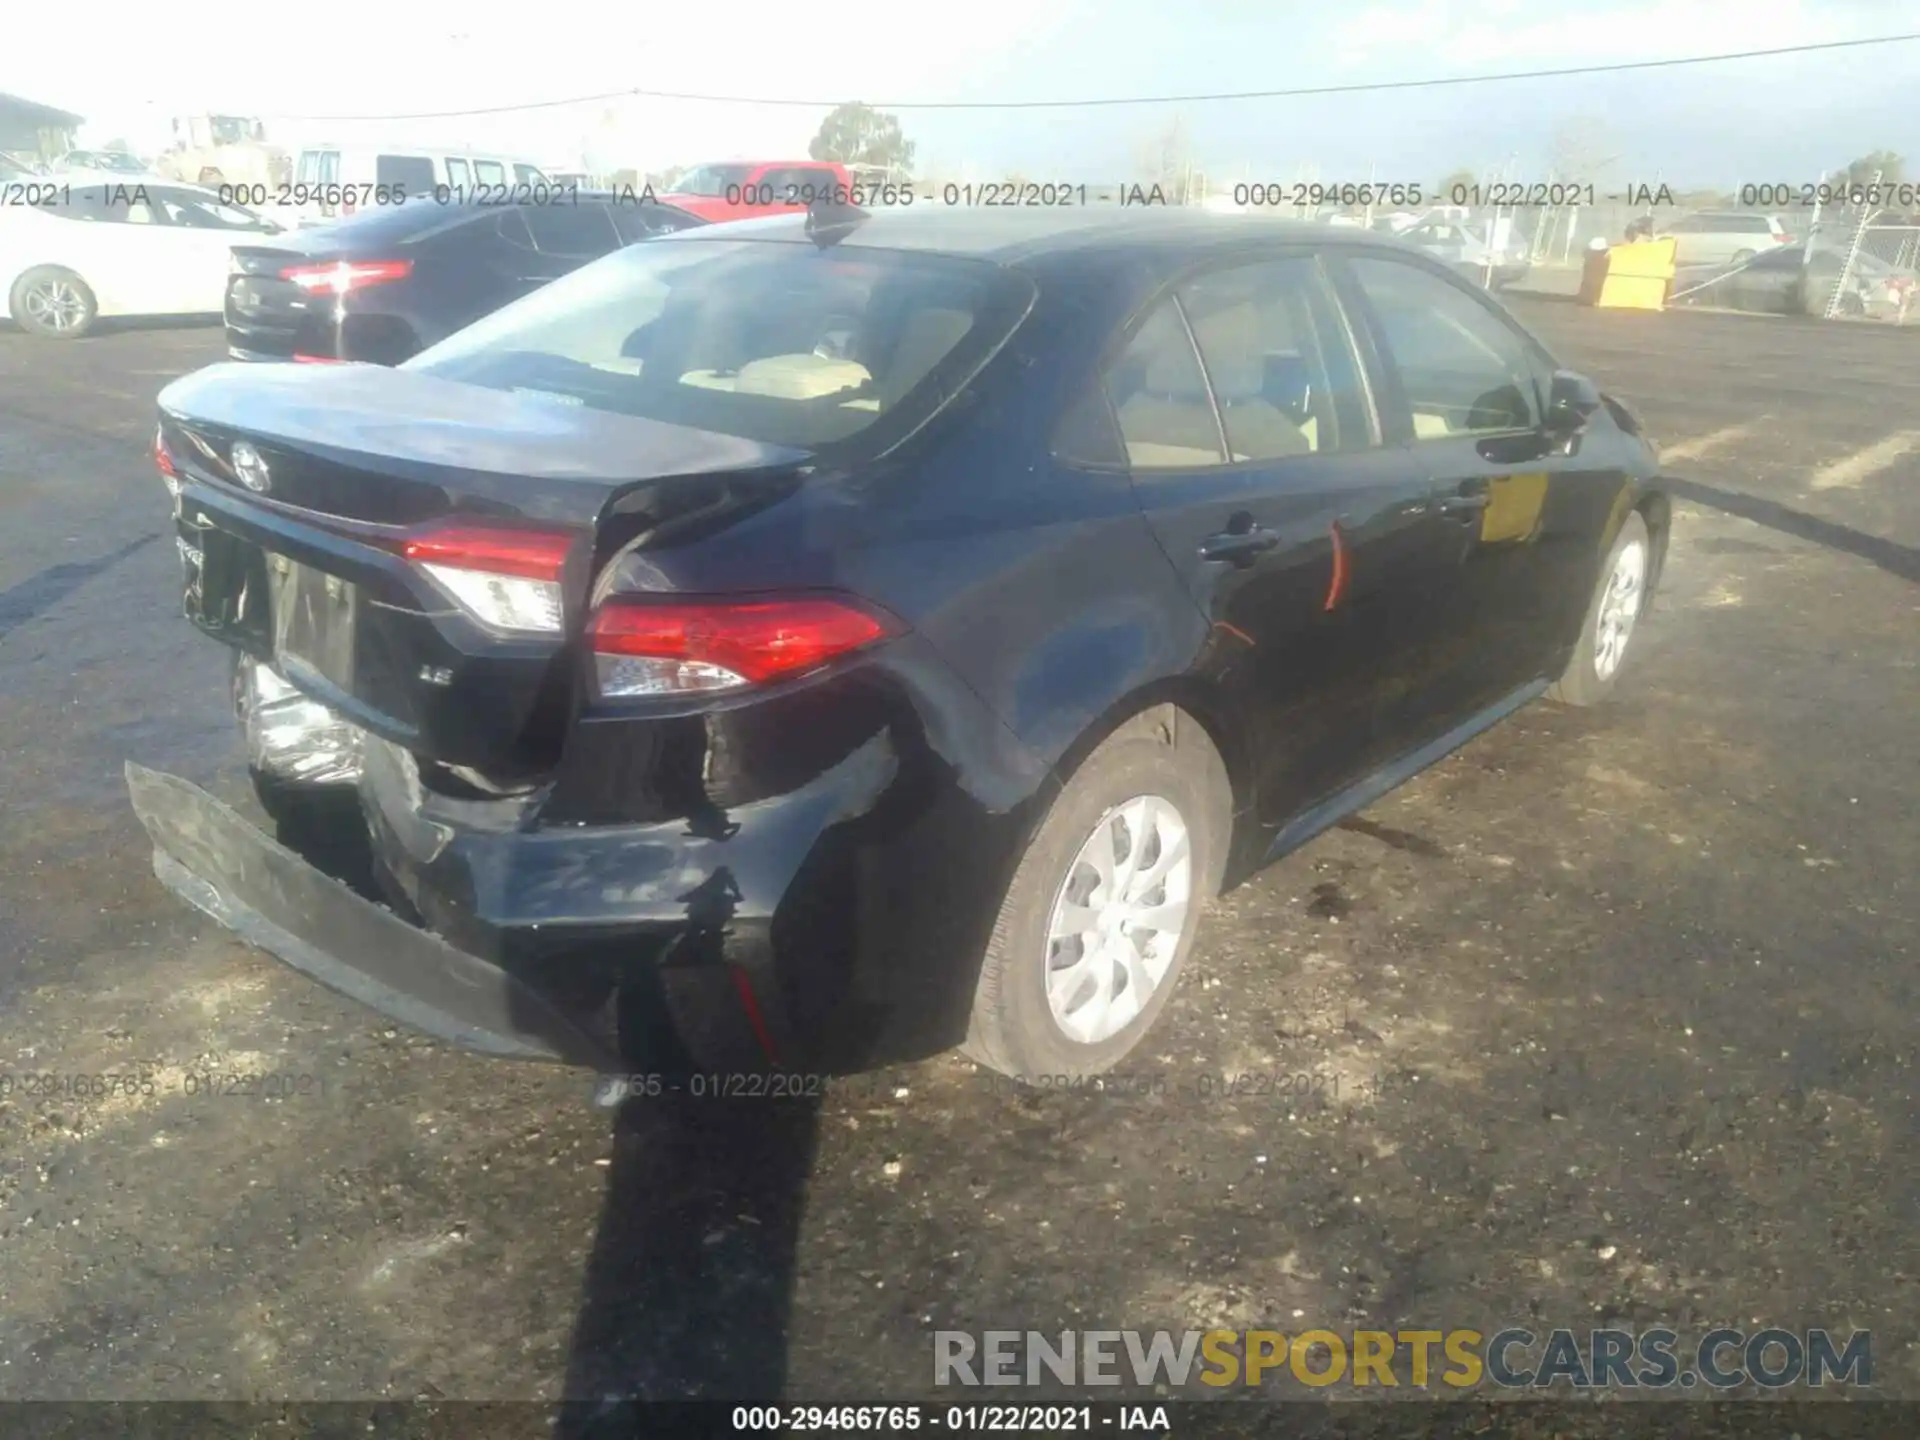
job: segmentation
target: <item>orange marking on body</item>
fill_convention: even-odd
[[[1331,578],[1323,609],[1331,613],[1342,597],[1348,577],[1348,563],[1346,546],[1340,524],[1336,519],[1330,527],[1333,549],[1333,566]]]

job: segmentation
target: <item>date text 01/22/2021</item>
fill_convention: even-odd
[[[786,1405],[734,1406],[730,1417],[735,1433],[910,1433],[924,1430],[981,1433],[1091,1433],[1097,1430],[1166,1433],[1169,1424],[1167,1407],[1150,1405],[1031,1405],[1009,1404],[926,1405],[908,1403],[891,1405]]]

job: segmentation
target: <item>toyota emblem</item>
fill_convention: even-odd
[[[244,441],[233,444],[230,454],[231,465],[240,482],[255,493],[265,493],[270,487],[270,474],[266,462],[252,445]]]

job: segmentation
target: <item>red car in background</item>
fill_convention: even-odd
[[[837,162],[803,161],[738,161],[697,166],[680,179],[671,192],[658,195],[659,200],[711,223],[801,211],[817,200],[849,200],[855,181],[845,166]]]

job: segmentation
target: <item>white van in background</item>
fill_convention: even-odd
[[[289,225],[310,225],[351,214],[357,210],[436,193],[453,196],[487,194],[505,201],[553,183],[540,167],[525,160],[498,153],[414,146],[320,145],[302,148],[297,154],[288,205],[273,209],[276,218]],[[268,195],[264,203],[273,207],[278,196]]]

